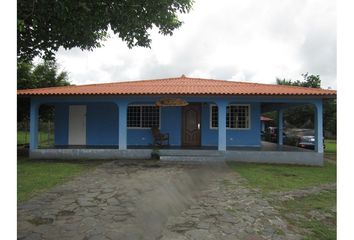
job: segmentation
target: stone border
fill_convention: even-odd
[[[284,164],[307,165],[319,166],[323,166],[323,154],[315,152],[297,152],[275,151],[227,151],[225,154],[225,160],[228,161],[240,162],[253,163],[265,163]]]
[[[150,149],[130,149],[126,150],[110,149],[36,149],[34,150],[30,150],[29,155],[30,159],[65,159],[63,160],[70,159],[150,159],[152,150]]]
[[[191,150],[182,150],[173,150],[169,151],[165,150],[160,150],[161,152],[166,151],[163,153],[169,152],[176,155],[175,159],[170,155],[168,156],[171,161],[183,161],[180,159],[184,157],[188,160],[192,161],[196,156],[208,158],[217,158],[218,161],[232,161],[236,162],[259,163],[290,164],[323,166],[323,154],[315,152],[299,152],[277,151],[235,151],[231,150],[224,152],[220,152],[216,150],[193,150],[193,155]],[[152,149],[129,149],[125,150],[111,149],[36,149],[30,151],[29,155],[31,159],[150,159],[151,157]],[[203,162],[200,159],[199,162]]]

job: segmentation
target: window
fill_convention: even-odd
[[[218,109],[216,105],[211,105],[211,128],[217,128],[218,126]]]
[[[226,127],[230,129],[249,129],[250,127],[250,105],[228,105],[226,111]],[[218,109],[216,105],[211,105],[210,110],[211,111],[210,116],[211,120],[210,127],[213,128],[217,128],[218,126]]]
[[[128,106],[127,120],[127,124],[129,128],[150,128],[153,126],[160,126],[160,108],[156,106],[142,105],[144,106],[136,105],[135,105]]]
[[[128,127],[141,127],[141,106],[128,106],[128,111],[127,115],[128,115],[127,121]]]

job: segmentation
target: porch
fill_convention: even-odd
[[[162,148],[157,151],[161,161],[166,162],[179,162],[220,163],[226,161],[249,162],[274,163],[281,164],[323,165],[323,154],[310,150],[289,146],[266,142],[262,142],[261,147],[228,147],[226,151],[218,151],[216,147],[183,148],[175,146]],[[62,146],[55,148],[42,148],[31,151],[31,158],[50,159],[112,159],[151,159],[151,154],[155,149],[151,146],[130,146],[125,150],[120,150],[115,146]]]
[[[283,145],[266,141],[262,141],[260,146],[256,147],[234,146],[228,146],[226,151],[275,151],[296,152],[311,152],[312,150],[297,147],[293,146]],[[127,148],[129,150],[133,150],[146,149],[150,150],[159,149],[159,151],[166,151],[166,152],[174,150],[187,151],[203,151],[203,150],[207,151],[211,150],[218,151],[218,148],[215,146],[204,146],[194,147],[172,146],[161,146],[157,148],[152,145],[145,146],[147,145],[128,145]],[[38,148],[41,149],[120,149],[115,145],[58,145],[56,146]]]
[[[149,109],[155,108],[155,102],[164,97],[137,97],[133,99],[119,98],[91,98],[73,97],[64,99],[60,98],[36,98],[31,100],[31,127],[30,158],[52,159],[149,159],[154,150],[151,129],[148,124],[155,119],[162,133],[169,133],[171,145],[158,150],[161,160],[169,162],[174,161],[193,161],[202,162],[229,161],[319,165],[323,164],[323,148],[322,141],[316,141],[315,151],[312,151],[284,145],[282,137],[283,125],[283,110],[293,106],[308,104],[314,104],[316,118],[315,125],[316,139],[322,139],[322,101],[318,99],[303,99],[243,97],[236,98],[198,97],[183,97],[190,107],[176,106],[160,107],[157,112],[149,113]],[[55,106],[55,141],[54,146],[47,148],[38,148],[38,110],[41,104],[51,104]],[[261,141],[261,129],[260,116],[264,111],[278,111],[279,138],[277,144]],[[144,112],[147,113],[146,122],[142,121]],[[189,139],[184,138],[195,131]],[[76,139],[70,141],[70,135]],[[189,131],[187,135],[185,128]],[[81,133],[77,130],[81,128]]]

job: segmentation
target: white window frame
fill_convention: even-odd
[[[248,123],[248,128],[232,128],[228,127],[225,129],[230,130],[250,130],[251,128],[251,104],[230,104],[227,106],[247,106],[248,108],[248,118],[249,116]],[[219,128],[217,127],[212,127],[212,107],[214,106],[218,107],[217,106],[216,104],[210,104],[209,109],[209,129],[213,130],[217,130]]]
[[[158,106],[157,106],[154,104],[129,104],[127,110],[127,124],[128,126],[128,110],[129,106],[137,106],[141,107],[146,106],[151,106],[158,107],[159,109],[159,124],[158,129],[160,129],[161,125],[161,112],[162,108]],[[140,130],[146,129],[150,129],[152,128],[144,127],[129,127],[127,126],[127,129],[142,129]],[[140,113],[140,117],[142,120],[142,112],[141,110]],[[142,108],[140,109],[142,110]]]

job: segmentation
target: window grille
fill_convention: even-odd
[[[249,105],[228,105],[226,111],[226,127],[230,129],[249,129],[250,127],[250,109]],[[210,113],[211,121],[211,128],[218,128],[218,109],[216,105],[211,105],[211,115]]]
[[[153,126],[160,126],[160,108],[156,106],[150,106],[142,105],[144,106],[131,105],[133,106],[128,106],[128,112],[127,117],[128,115],[127,123],[129,128],[150,128]]]

